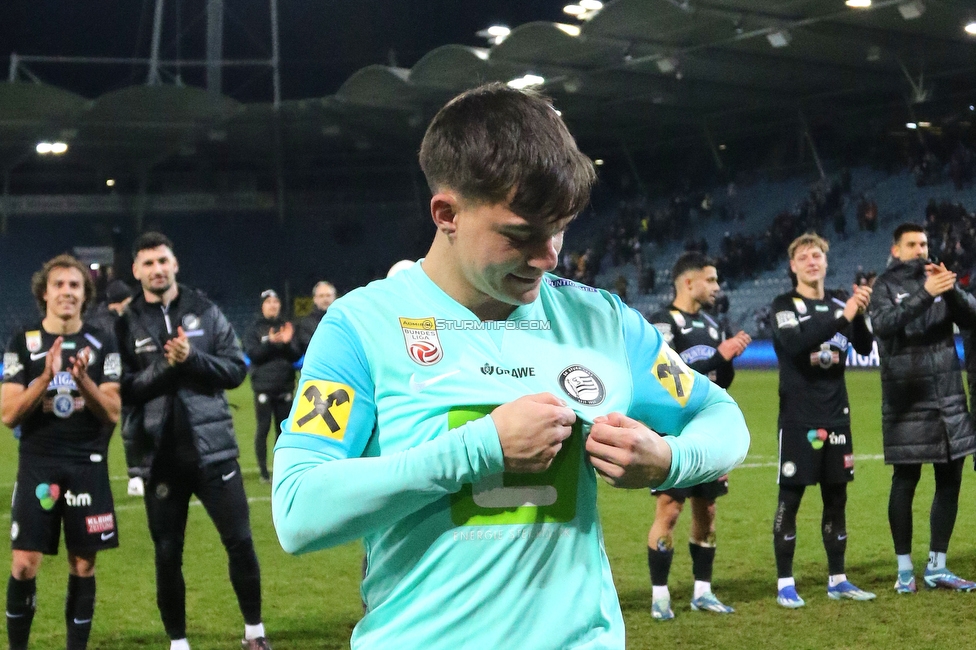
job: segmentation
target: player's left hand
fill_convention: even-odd
[[[77,355],[69,358],[69,363],[71,364],[70,373],[73,379],[80,380],[87,376],[87,369],[92,357],[92,352],[90,347],[84,347]]]
[[[279,331],[280,341],[285,344],[289,344],[293,337],[294,332],[294,328],[291,322],[286,322],[282,326]]]
[[[178,336],[165,342],[164,349],[167,361],[171,366],[185,362],[189,356],[191,349],[189,341],[181,325],[178,329]]]
[[[595,469],[607,482],[616,487],[629,488],[641,488],[659,486],[667,477],[671,467],[672,454],[670,447],[661,436],[645,425],[622,414],[615,412],[595,419],[586,442],[586,450]]]

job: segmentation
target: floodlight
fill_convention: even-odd
[[[507,85],[516,89],[523,89],[531,86],[535,86],[544,84],[545,80],[543,77],[531,74],[527,74],[522,77],[509,81]]]
[[[785,29],[767,34],[767,38],[770,44],[775,48],[780,48],[788,46],[792,39],[792,35]]]
[[[858,9],[865,8],[870,8],[872,4],[872,0],[846,0],[845,4],[849,7]]]
[[[555,26],[562,31],[567,34],[573,37],[577,37],[581,34],[581,29],[579,26],[566,24],[562,23],[556,23]]]
[[[905,124],[907,128],[912,130],[917,129],[917,124],[913,122],[909,122]]]
[[[92,271],[96,271],[100,269],[100,264],[96,262],[94,262],[90,264],[90,268]]]
[[[964,27],[965,32],[970,35],[976,36],[976,21],[972,21],[967,24]]]
[[[68,149],[68,145],[63,142],[58,141],[51,144],[51,153],[55,155],[61,155],[65,153]]]
[[[564,13],[574,16],[580,16],[587,11],[581,5],[571,4],[567,5],[563,8]]]
[[[105,183],[107,187],[114,187],[116,183],[115,179],[110,178],[108,179],[107,179]]]
[[[665,57],[667,58],[656,59],[656,65],[662,74],[669,74],[675,71],[678,66],[678,62],[676,58],[672,57]]]
[[[579,6],[583,9],[587,11],[593,11],[593,12],[601,10],[603,7],[603,3],[597,0],[579,0]]]
[[[50,154],[52,150],[52,144],[49,142],[39,142],[36,146],[36,151],[38,154],[45,155]]]
[[[925,10],[925,6],[922,0],[912,0],[899,5],[898,6],[898,11],[905,20],[912,20],[921,17]]]
[[[595,166],[601,166],[604,164],[604,160],[598,158],[593,161]]]

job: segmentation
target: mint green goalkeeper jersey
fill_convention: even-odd
[[[687,367],[663,342],[658,331],[613,295],[548,275],[535,302],[518,307],[507,320],[483,322],[434,284],[419,265],[350,293],[332,304],[309,345],[295,402],[275,448],[273,514],[280,542],[288,552],[303,553],[364,537],[368,566],[361,590],[368,610],[353,632],[352,648],[430,650],[470,647],[548,649],[625,648],[624,626],[597,514],[597,478],[583,446],[593,418],[617,410],[664,434],[673,454],[672,467],[661,489],[713,480],[744,459],[750,438],[738,406],[724,391]],[[577,425],[548,470],[538,474],[508,474],[490,410],[520,397],[545,391],[562,399],[578,414]]]

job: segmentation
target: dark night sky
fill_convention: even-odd
[[[513,27],[533,20],[570,21],[562,12],[563,0],[279,0],[282,90],[283,100],[332,95],[355,70],[370,64],[389,64],[393,56],[398,66],[409,67],[432,49],[450,42],[484,47],[487,43],[474,33],[496,22]],[[0,73],[6,77],[9,54],[81,56],[149,57],[155,0],[0,0]],[[28,66],[42,80],[91,98],[145,80],[145,66],[54,64],[33,63]],[[270,56],[269,0],[226,0],[224,42],[225,58],[266,58]],[[178,30],[182,58],[204,59],[206,0],[165,0],[165,27],[162,40],[162,58],[176,58]],[[252,69],[224,71],[224,92],[242,101],[269,101],[271,96],[270,72]],[[182,78],[187,84],[204,85],[200,70],[183,69]]]

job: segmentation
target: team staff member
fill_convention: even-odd
[[[32,279],[32,291],[44,315],[43,320],[13,335],[4,354],[3,384],[0,390],[0,415],[5,426],[21,428],[17,476],[11,514],[12,566],[7,590],[6,617],[10,650],[26,649],[36,604],[36,577],[43,555],[57,555],[62,521],[68,555],[69,574],[65,610],[68,650],[86,649],[93,618],[96,590],[95,567],[97,551],[119,546],[107,465],[108,442],[120,411],[119,385],[121,366],[114,337],[81,321],[84,306],[94,297],[94,285],[86,270],[74,257],[62,255],[47,261]]]
[[[957,515],[964,457],[976,451],[976,434],[967,406],[953,335],[953,323],[964,329],[976,328],[976,299],[956,286],[956,275],[940,264],[929,263],[927,236],[919,225],[907,223],[895,228],[891,250],[893,262],[876,281],[871,317],[879,342],[882,388],[882,422],[885,462],[894,466],[888,513],[897,561],[898,577],[894,588],[900,593],[915,593],[916,587],[911,554],[913,524],[912,503],[923,463],[932,463],[935,476],[935,491],[930,514],[930,553],[923,579],[926,587],[970,591],[976,589],[976,583],[958,577],[946,567],[946,555]]]
[[[824,290],[829,244],[816,234],[809,233],[796,238],[788,248],[791,272],[796,276],[795,290],[775,297],[771,308],[774,318],[773,341],[779,367],[779,494],[773,532],[778,579],[778,604],[788,608],[797,608],[806,604],[796,591],[793,575],[793,561],[796,544],[796,517],[806,486],[819,483],[823,503],[822,538],[828,561],[828,596],[833,599],[871,600],[875,594],[861,590],[848,581],[845,572],[847,483],[854,479],[854,465],[849,403],[844,374],[849,343],[859,354],[868,355],[873,343],[864,315],[871,298],[871,288],[865,285],[853,287],[853,296],[841,290]]]
[[[294,362],[300,358],[302,353],[293,342],[294,327],[281,317],[281,302],[276,292],[272,290],[262,292],[261,315],[252,325],[244,339],[244,348],[251,362],[251,385],[255,395],[256,428],[255,439],[255,449],[262,482],[270,482],[267,464],[267,439],[273,416],[275,427],[275,441],[279,435],[281,423],[286,419],[291,408],[295,383]]]
[[[597,473],[617,487],[679,487],[717,478],[745,458],[749,436],[739,409],[727,394],[687,367],[663,342],[658,331],[612,295],[546,274],[556,266],[565,228],[586,204],[596,173],[549,102],[539,96],[494,83],[458,95],[435,116],[422,142],[420,160],[433,193],[431,212],[437,231],[427,257],[411,268],[346,295],[331,307],[310,347],[293,409],[276,446],[272,505],[279,540],[289,553],[308,552],[366,536],[368,568],[362,589],[367,610],[353,632],[352,647],[436,650],[468,646],[545,648],[623,649],[623,622],[596,514]],[[648,427],[675,435],[662,437]]]
[[[142,289],[120,321],[117,334],[125,373],[122,384],[123,414],[122,432],[130,475],[143,477],[148,522],[155,549],[157,604],[173,650],[189,649],[186,633],[185,586],[181,567],[189,500],[194,493],[199,498],[216,527],[228,555],[230,576],[245,623],[244,649],[268,650],[261,614],[260,570],[251,535],[248,504],[238,463],[239,452],[224,390],[238,387],[247,375],[243,354],[228,319],[202,293],[175,282],[179,267],[169,238],[150,231],[139,236],[133,246],[133,274]]]
[[[312,296],[314,307],[312,311],[299,321],[297,329],[297,336],[299,349],[303,355],[318,325],[336,298],[336,288],[328,281],[319,281],[314,287]]]
[[[752,340],[743,330],[730,337],[704,309],[713,307],[720,289],[715,264],[700,252],[688,252],[679,257],[672,270],[676,296],[671,305],[651,315],[650,320],[663,336],[665,342],[672,347],[691,368],[706,376],[722,388],[728,388],[734,376],[733,359],[741,354]],[[693,610],[732,614],[734,610],[720,602],[710,589],[716,548],[715,521],[717,497],[728,494],[728,477],[723,476],[718,479],[689,488],[677,488],[653,492],[657,499],[655,518],[648,536],[648,559],[652,588],[652,617],[656,620],[669,620],[674,618],[667,584],[673,557],[673,533],[686,499],[690,500],[693,518],[689,545],[695,581],[691,606]]]

